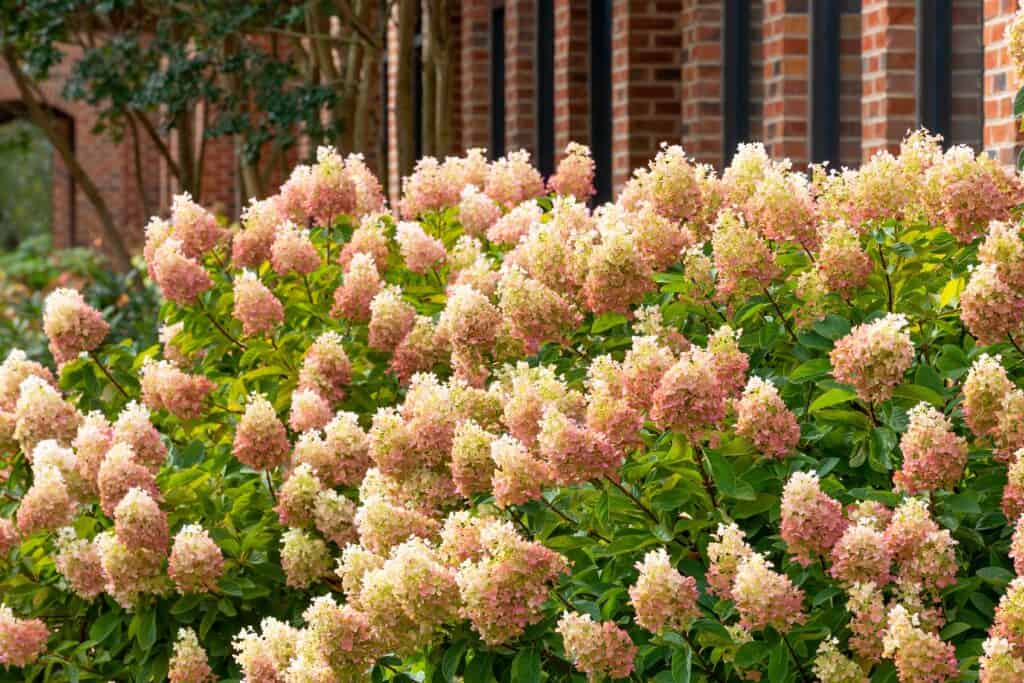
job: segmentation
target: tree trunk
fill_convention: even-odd
[[[411,173],[415,162],[413,144],[413,128],[415,119],[413,109],[412,83],[413,45],[418,0],[398,0],[398,18],[397,73],[395,98],[398,169],[400,176],[406,176]]]
[[[433,104],[437,96],[435,63],[437,59],[439,37],[434,27],[439,23],[435,15],[439,9],[437,1],[423,0],[423,14],[420,73],[422,88],[422,130],[420,131],[424,156],[440,156],[440,151],[436,149],[436,108]]]
[[[436,37],[432,39],[434,50],[435,91],[436,95],[434,102],[426,101],[426,106],[433,106],[435,110],[435,154],[440,157],[449,155],[452,151],[452,109],[451,48],[449,16],[449,4],[447,0],[432,0],[436,11],[432,13],[431,32]]]
[[[45,134],[66,165],[73,178],[76,185],[80,186],[99,216],[104,240],[106,244],[108,253],[115,268],[126,271],[131,265],[130,254],[121,236],[117,231],[112,213],[97,187],[76,158],[68,140],[59,134],[53,126],[52,117],[46,110],[44,105],[33,91],[12,50],[8,48],[3,53],[5,63],[28,110],[30,118]]]

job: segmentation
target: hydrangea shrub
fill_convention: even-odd
[[[751,143],[719,175],[669,145],[631,178],[614,204],[590,207],[594,165],[586,148],[573,143],[547,182],[520,152],[489,162],[482,151],[417,164],[393,213],[362,159],[322,148],[314,165],[298,166],[276,196],[251,203],[238,228],[229,228],[184,195],[147,227],[145,266],[163,295],[158,345],[146,349],[119,338],[75,290],[59,289],[48,297],[42,322],[58,367],[48,368],[11,349],[0,367],[0,680],[303,683],[337,681],[820,681],[824,683],[1020,681],[1024,665],[1024,388],[1023,182],[1013,171],[921,132],[908,135],[898,154],[880,153],[858,170],[800,172]]]

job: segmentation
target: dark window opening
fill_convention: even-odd
[[[950,144],[952,128],[952,0],[917,0],[917,81],[918,123],[932,132],[943,135],[945,145]]]
[[[592,155],[595,163],[595,202],[610,201],[612,193],[612,0],[591,0],[590,7],[590,115]]]
[[[750,88],[751,66],[750,3],[746,0],[728,0],[725,4],[724,27],[724,42],[723,97],[724,101],[723,158],[727,164],[732,158],[739,144],[750,139]]]
[[[554,146],[554,53],[555,33],[554,0],[537,0],[536,80],[537,106],[536,116],[537,150],[537,163],[540,171],[546,178],[553,173],[555,153]]]
[[[810,127],[810,156],[812,162],[838,161],[840,136],[839,106],[840,98],[840,20],[841,2],[837,0],[813,0],[811,4],[811,32]]]
[[[503,6],[492,8],[491,18],[490,103],[490,149],[492,160],[505,155],[505,10]]]

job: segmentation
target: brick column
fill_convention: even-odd
[[[588,144],[590,139],[589,120],[589,9],[587,0],[555,0],[555,28],[554,87],[555,109],[554,141],[556,164],[569,142]]]
[[[862,159],[866,160],[879,150],[896,151],[907,132],[917,127],[915,90],[916,78],[916,19],[915,0],[864,0],[862,7],[862,54],[863,84],[861,141]]]
[[[809,161],[808,121],[809,117],[809,39],[810,31],[808,2],[793,2],[786,0],[765,0],[764,7],[763,38],[764,64],[764,141],[769,153],[776,157],[790,157],[797,167]]]
[[[463,150],[478,147],[487,147],[489,138],[489,90],[490,2],[486,0],[467,0],[461,4],[460,77],[456,98],[461,112],[460,146]]]
[[[984,0],[984,45],[984,148],[991,155],[1006,164],[1014,164],[1024,138],[1019,130],[1019,123],[1013,117],[1013,99],[1021,84],[1009,52],[1005,32],[1017,9],[1016,0]]]
[[[536,54],[536,0],[509,0],[505,5],[506,102],[505,107],[505,129],[506,151],[525,149],[536,156],[536,78],[535,72]]]
[[[952,99],[951,144],[967,144],[978,150],[982,149],[984,52],[982,43],[983,25],[983,0],[961,0],[953,3],[952,52],[951,58],[952,76]]]
[[[682,29],[682,135],[683,145],[689,155],[699,161],[721,167],[723,163],[723,104],[722,71],[724,59],[723,30],[723,3],[716,0],[683,0],[681,17]]]
[[[644,165],[656,154],[661,141],[678,142],[680,135],[680,113],[681,1],[663,0],[615,0],[613,7],[613,64],[612,68],[613,124],[612,147],[613,163],[612,180],[613,192],[618,192],[636,167]]]

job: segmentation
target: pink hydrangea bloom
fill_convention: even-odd
[[[370,304],[370,319],[368,333],[368,343],[371,348],[382,351],[392,351],[399,345],[415,324],[416,310],[412,305],[403,300],[400,288],[389,284],[379,291]]]
[[[527,200],[542,196],[545,191],[543,179],[537,170],[530,164],[530,154],[523,149],[509,154],[492,163],[487,173],[484,188],[485,193],[498,204],[508,208],[515,206]]]
[[[1021,200],[1021,185],[1015,175],[987,154],[975,154],[973,149],[965,145],[956,145],[947,150],[940,161],[929,168],[925,174],[925,206],[928,217],[935,225],[943,225],[962,243],[969,243],[981,235],[992,220],[1008,220],[1010,209]]]
[[[740,624],[748,630],[760,630],[770,626],[783,634],[806,619],[802,605],[804,597],[803,591],[795,587],[788,577],[773,570],[770,563],[760,553],[753,553],[739,561],[732,589],[732,598],[740,617]]]
[[[809,565],[819,557],[827,555],[842,536],[847,525],[841,505],[822,491],[816,473],[795,472],[783,488],[781,507],[781,520],[780,533],[795,561],[805,566]]]
[[[879,662],[883,654],[883,638],[886,627],[887,616],[883,592],[873,583],[859,582],[849,587],[848,592],[847,609],[852,615],[850,623],[851,636],[849,640],[850,648],[858,657],[867,662]]]
[[[233,454],[242,463],[256,470],[270,470],[286,461],[291,448],[284,425],[280,421],[273,407],[266,398],[260,395],[255,395],[250,397],[243,415],[236,428],[233,446]]]
[[[473,185],[468,185],[462,189],[458,205],[459,219],[467,235],[482,236],[486,234],[493,224],[501,218],[501,208],[488,196]]]
[[[823,228],[822,241],[816,264],[828,289],[845,296],[852,290],[864,286],[873,268],[872,261],[862,247],[857,233],[842,222],[835,222]]]
[[[357,197],[357,187],[344,161],[333,147],[323,145],[317,149],[317,162],[314,166],[297,165],[281,190],[281,200],[286,212],[296,220],[304,222],[310,221],[321,226],[330,226],[338,215],[352,213],[356,207]]]
[[[165,464],[167,457],[167,448],[163,442],[160,435],[151,422],[149,410],[144,406],[131,400],[122,411],[113,425],[113,442],[117,444],[122,443],[128,445],[133,453],[136,462],[148,468],[155,473]]]
[[[106,580],[105,591],[120,605],[125,609],[133,609],[137,604],[141,596],[149,594],[165,594],[169,588],[169,583],[163,570],[163,565],[167,554],[154,552],[141,548],[130,548],[119,540],[115,533],[103,532],[94,539]]]
[[[632,404],[645,409],[650,408],[653,397],[652,387],[657,387],[663,376],[676,362],[676,357],[670,349],[653,336],[635,336],[632,340],[632,347],[626,353],[622,366],[622,377],[627,396]]]
[[[978,259],[981,263],[991,266],[995,271],[998,278],[1017,292],[1024,290],[1024,246],[1019,227],[1002,221],[994,221],[989,224],[985,239],[978,248]]]
[[[601,435],[618,454],[624,454],[641,442],[639,432],[645,419],[643,411],[631,401],[628,395],[622,366],[606,355],[594,360],[588,369],[587,382],[587,405],[585,419],[587,427]]]
[[[959,678],[959,669],[953,645],[942,641],[938,636],[921,629],[916,614],[912,615],[901,605],[897,605],[888,612],[888,626],[885,636],[885,655],[893,659],[901,683],[942,683]]]
[[[1024,319],[1024,296],[1000,278],[996,267],[990,264],[984,264],[974,269],[966,286],[960,295],[961,317],[968,330],[982,344],[994,344],[1006,340],[1007,336],[1020,332],[1021,324]]]
[[[181,628],[178,633],[169,664],[168,677],[169,683],[212,683],[217,680],[209,664],[205,650],[199,645],[198,638],[193,630],[189,628]]]
[[[498,286],[499,308],[509,325],[513,336],[521,340],[529,347],[534,348],[547,341],[561,342],[566,336],[581,320],[581,316],[571,302],[539,281],[529,277],[518,266],[510,266],[505,269]]]
[[[291,528],[282,534],[281,566],[286,578],[286,585],[293,588],[305,589],[329,573],[331,561],[330,551],[324,541],[301,529]]]
[[[361,503],[354,520],[361,544],[371,551],[380,554],[385,554],[392,548],[412,536],[431,539],[439,530],[439,525],[437,521],[416,510],[410,509],[383,495],[364,496],[360,494]]]
[[[949,530],[939,528],[932,518],[925,503],[919,499],[909,498],[898,507],[884,533],[886,543],[898,566],[898,580],[905,585],[919,585],[923,590],[935,592],[955,582],[957,567],[955,552],[956,541],[952,539]]]
[[[314,599],[303,615],[308,627],[303,630],[297,643],[298,654],[292,661],[287,673],[291,680],[319,681],[323,680],[356,681],[369,677],[368,670],[373,661],[381,654],[380,641],[367,615],[346,604],[339,606],[329,594]]]
[[[543,487],[551,483],[555,476],[549,465],[530,454],[521,443],[509,436],[501,436],[492,443],[491,456],[495,464],[492,485],[496,503],[501,507],[520,504],[539,498]]]
[[[979,683],[1013,683],[1024,679],[1024,660],[1014,654],[1011,644],[1007,639],[999,637],[989,637],[983,644],[984,655],[979,660]]]
[[[313,510],[317,496],[324,490],[323,485],[308,464],[302,463],[295,467],[289,474],[281,487],[276,508],[279,520],[283,526],[296,527],[309,527],[313,521]]]
[[[344,274],[342,283],[334,293],[334,303],[330,315],[345,318],[353,322],[367,322],[370,318],[370,304],[382,287],[382,281],[371,254],[357,253],[352,258]]]
[[[330,404],[321,395],[310,389],[297,389],[292,393],[291,411],[289,419],[289,427],[296,432],[304,432],[323,428],[334,417]]]
[[[68,445],[75,436],[82,417],[75,407],[63,399],[57,390],[47,381],[34,374],[23,380],[13,412],[15,423],[13,437],[19,444],[27,459],[31,462],[33,449],[41,441],[52,439],[63,445]]]
[[[16,617],[10,607],[0,604],[0,663],[5,666],[24,667],[35,662],[46,649],[46,645],[50,634],[44,622],[38,619],[20,619]]]
[[[630,601],[636,613],[636,620],[639,625],[655,634],[661,633],[665,628],[685,633],[692,620],[701,614],[697,602],[699,595],[694,577],[681,575],[672,564],[668,554],[663,548],[649,552],[635,565],[639,573],[638,581],[629,590]]]
[[[228,237],[229,233],[219,225],[214,215],[194,202],[188,192],[172,197],[171,215],[170,220],[173,227],[173,236],[181,241],[183,253],[189,258],[200,259]]]
[[[177,590],[182,593],[212,591],[216,586],[217,582],[223,571],[224,560],[220,548],[212,539],[206,529],[197,524],[188,524],[180,529],[175,535],[168,563],[168,576],[174,583]]]
[[[125,443],[117,443],[111,447],[99,468],[97,478],[101,507],[105,515],[113,517],[116,508],[128,491],[134,488],[142,488],[155,499],[159,499],[160,493],[157,487],[154,473],[148,468],[136,461],[136,457],[130,446]]]
[[[271,258],[271,248],[276,238],[277,227],[285,220],[281,210],[279,198],[275,196],[261,200],[253,198],[243,212],[241,218],[242,228],[232,239],[232,264],[237,268],[249,268],[256,269]]]
[[[888,314],[884,318],[857,326],[846,336],[836,342],[830,356],[834,377],[839,381],[853,386],[862,400],[869,402],[884,401],[892,395],[893,388],[902,381],[904,373],[913,361],[914,347],[910,337],[904,330],[908,323],[904,315]]]
[[[745,534],[734,522],[728,525],[720,524],[713,534],[713,540],[707,545],[707,552],[709,564],[707,575],[708,588],[711,593],[723,599],[732,599],[733,585],[740,562],[750,556],[754,552],[745,540]]]
[[[491,445],[497,437],[492,433],[481,427],[474,420],[466,420],[459,424],[454,434],[451,451],[451,470],[454,483],[459,494],[467,498],[479,493],[489,491],[495,466],[491,456]]]
[[[540,222],[544,211],[535,200],[528,200],[511,208],[506,214],[494,222],[486,232],[486,237],[490,242],[507,245],[515,245],[531,232],[532,227]]]
[[[712,353],[696,347],[680,355],[679,360],[664,373],[654,390],[650,418],[664,428],[671,428],[695,439],[703,432],[716,426],[725,416],[727,395],[716,371],[715,359]]]
[[[369,466],[369,449],[367,436],[358,423],[358,417],[355,413],[339,411],[332,420],[324,429],[325,441],[334,458],[332,468],[314,466],[321,478],[333,486],[343,485],[354,486],[362,480]]]
[[[1024,519],[1018,514],[1015,522],[1010,522],[1014,524],[1014,528],[1009,555],[1013,561],[1015,573],[1018,575],[1024,574]]]
[[[860,582],[870,582],[880,587],[888,584],[891,579],[892,556],[882,534],[869,519],[858,523],[850,524],[831,550],[832,565],[830,572],[833,577],[847,585],[851,585]]]
[[[35,376],[56,389],[57,383],[51,371],[44,366],[34,361],[29,360],[23,351],[19,349],[12,349],[0,367],[0,411],[15,411],[22,382],[30,376]]]
[[[270,683],[279,683],[283,681],[301,635],[299,630],[274,618],[264,618],[260,624],[261,634],[258,634],[248,627],[243,629],[234,639],[232,645],[236,654],[234,658],[247,681],[266,681]]]
[[[346,271],[353,256],[358,253],[364,253],[371,256],[377,269],[381,272],[386,268],[390,251],[390,243],[382,224],[385,217],[390,218],[389,214],[381,213],[372,213],[365,216],[339,254],[336,262]]]
[[[641,301],[645,293],[654,288],[649,265],[638,247],[637,233],[632,226],[614,216],[612,212],[598,214],[600,241],[593,247],[588,256],[586,274],[582,291],[588,308],[597,315],[612,312],[628,314],[633,306]]]
[[[321,266],[321,260],[316,248],[310,238],[309,231],[300,229],[293,223],[287,221],[279,225],[274,241],[271,247],[271,261],[274,271],[279,275],[283,276],[293,272],[302,275],[308,275]]]
[[[282,304],[256,274],[246,269],[234,282],[234,304],[232,314],[234,318],[242,323],[243,334],[248,336],[271,332],[284,320],[284,312]]]
[[[447,254],[443,243],[438,239],[427,234],[419,222],[402,221],[397,225],[395,238],[406,266],[410,271],[421,274],[440,267],[446,259]]]
[[[383,210],[385,205],[385,199],[380,181],[365,163],[365,156],[361,153],[351,153],[345,159],[345,171],[354,186],[355,198],[351,212],[356,216],[365,216]],[[336,208],[345,208],[340,205]]]
[[[49,348],[58,364],[75,359],[81,352],[88,352],[97,348],[108,334],[109,328],[99,311],[87,304],[79,292],[73,289],[59,288],[49,294],[45,301],[43,315],[43,329],[49,341]]]
[[[770,247],[754,228],[747,225],[742,218],[730,210],[723,210],[719,215],[714,227],[711,241],[715,268],[718,276],[718,297],[723,298],[761,292],[779,273],[779,268]]]
[[[585,425],[567,416],[555,407],[548,405],[539,424],[540,430],[537,437],[540,455],[549,466],[556,483],[563,485],[581,483],[607,476],[618,479],[617,471],[623,457],[600,434],[589,429]]]
[[[10,550],[19,544],[20,541],[16,526],[11,519],[4,517],[0,517],[0,558],[6,557]]]
[[[316,529],[326,538],[339,547],[344,547],[358,538],[354,526],[354,519],[356,511],[356,505],[348,498],[332,489],[327,489],[318,493],[314,502],[313,511],[313,519]]]
[[[345,388],[351,380],[351,363],[345,351],[342,338],[335,332],[329,331],[318,336],[306,351],[298,377],[298,388],[314,391],[333,404],[342,401],[345,396]]]
[[[771,166],[761,177],[753,193],[743,205],[743,211],[749,224],[758,228],[766,239],[778,242],[787,242],[799,245],[810,252],[817,248],[818,238],[814,205],[806,176],[791,172],[778,166]]]
[[[34,467],[32,484],[22,497],[16,515],[18,531],[24,537],[39,531],[54,530],[69,523],[73,516],[75,505],[59,469],[51,465]]]
[[[892,476],[896,490],[913,495],[923,492],[953,488],[962,476],[967,460],[967,443],[952,431],[952,422],[940,412],[926,404],[919,404],[910,411],[908,430],[901,436],[900,446],[903,456],[903,466]]]
[[[434,157],[426,156],[417,161],[412,175],[403,179],[402,188],[402,196],[399,208],[403,219],[412,220],[429,211],[435,211],[457,203],[460,185],[452,182],[452,168],[440,162]]]
[[[115,528],[118,540],[130,549],[148,550],[157,553],[166,553],[169,541],[169,531],[166,513],[162,511],[156,501],[142,488],[131,488],[117,505],[114,512]]]
[[[566,148],[564,157],[559,162],[554,175],[549,178],[548,183],[549,190],[560,195],[570,195],[581,201],[587,201],[595,192],[593,184],[595,173],[595,166],[589,147],[571,141]]]
[[[837,639],[833,637],[820,642],[813,664],[813,671],[820,681],[827,681],[831,683],[869,683],[869,679],[859,664],[843,654],[840,650]]]
[[[1005,398],[1014,387],[1001,363],[1001,357],[983,354],[974,361],[963,383],[963,392],[964,396],[963,407],[964,420],[978,438],[992,435],[998,426],[999,416]]]
[[[678,222],[685,222],[697,215],[701,209],[702,191],[697,167],[688,159],[681,146],[663,143],[661,149],[646,169],[637,169],[624,190],[620,201],[627,209],[633,209],[642,201],[650,202],[659,213],[669,219]]]
[[[758,377],[750,377],[742,396],[735,404],[736,416],[736,433],[751,441],[759,452],[768,457],[781,458],[793,452],[800,440],[800,428],[795,416],[786,406],[774,385]]]
[[[58,552],[54,559],[54,566],[68,584],[74,594],[85,600],[92,600],[105,590],[105,580],[99,554],[94,544],[88,540],[78,538],[73,527],[64,527],[59,532],[56,544]]]
[[[193,419],[205,413],[207,396],[217,386],[203,375],[189,375],[168,361],[156,361],[146,358],[140,371],[140,381],[143,401],[147,407],[155,410],[164,409],[183,420]]]
[[[181,305],[193,305],[197,297],[212,288],[213,284],[208,273],[199,262],[183,254],[181,241],[173,238],[165,241],[155,249],[152,259],[151,274],[166,299]]]
[[[571,614],[567,612],[563,614],[555,629],[563,638],[566,652],[577,670],[588,674],[588,680],[592,682],[600,681],[606,676],[614,679],[627,677],[632,673],[637,649],[626,632],[610,621],[594,622],[589,614]]]
[[[1024,453],[1018,452],[1008,468],[1007,477],[1007,482],[1003,489],[1001,506],[1005,516],[1010,523],[1015,523],[1024,513],[1024,457]]]
[[[435,323],[429,316],[417,316],[414,326],[395,350],[389,367],[398,377],[401,383],[406,384],[415,373],[430,371],[434,365],[443,361],[450,350],[446,344],[440,342]]]

